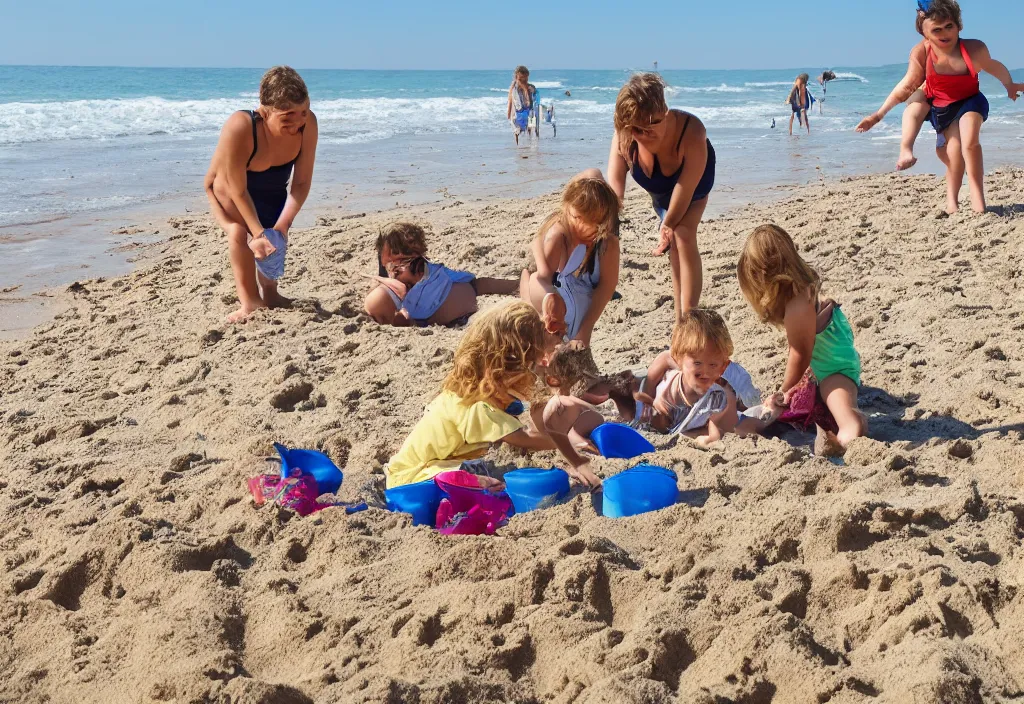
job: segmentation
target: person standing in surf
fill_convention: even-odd
[[[314,166],[318,135],[317,120],[311,109],[306,85],[295,69],[277,65],[266,72],[260,84],[258,109],[234,112],[226,121],[204,182],[212,214],[228,236],[229,253],[240,307],[227,318],[231,322],[241,322],[259,308],[288,306],[289,301],[278,293],[278,281],[283,274],[290,227],[309,194]]]
[[[515,140],[518,147],[520,134],[528,130],[530,116],[533,110],[533,94],[530,89],[529,78],[529,71],[525,66],[521,65],[515,68],[513,82],[509,89],[507,109],[507,117],[512,125]]]
[[[810,129],[808,116],[808,112],[810,105],[810,100],[807,88],[809,77],[808,73],[803,73],[796,78],[787,99],[787,103],[792,107],[792,112],[789,123],[789,135],[793,136],[793,127],[794,117],[798,118],[800,125],[806,126],[808,134],[810,134]]]
[[[698,306],[702,289],[702,265],[697,243],[697,231],[715,180],[716,155],[703,123],[695,115],[679,110],[669,110],[664,96],[666,84],[657,73],[643,73],[632,76],[619,93],[616,102],[614,120],[615,132],[611,144],[607,172],[609,183],[621,201],[624,196],[627,172],[651,196],[654,209],[661,221],[658,244],[652,252],[658,256],[669,252],[676,322],[687,311]]]
[[[901,149],[897,170],[908,169],[918,161],[913,154],[913,146],[924,118],[928,117],[936,131],[936,154],[947,167],[947,212],[954,213],[959,209],[959,195],[965,172],[968,178],[972,210],[984,213],[986,205],[983,187],[984,167],[980,136],[981,126],[988,118],[989,102],[980,90],[979,73],[986,70],[1004,85],[1010,99],[1015,101],[1024,89],[1024,84],[1015,83],[1005,65],[992,58],[984,41],[960,38],[963,26],[961,10],[956,0],[919,0],[916,24],[917,31],[925,38],[911,50],[908,72],[877,112],[863,119],[856,128],[857,132],[866,132],[879,123],[895,105],[910,101],[903,115]]]

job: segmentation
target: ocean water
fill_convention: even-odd
[[[52,273],[76,269],[76,260],[94,261],[110,244],[111,225],[129,222],[134,213],[176,213],[205,206],[201,184],[221,126],[232,111],[256,107],[260,69],[172,69],[0,66],[0,284],[52,278]],[[535,70],[531,77],[544,103],[556,106],[557,138],[546,126],[540,138],[515,147],[505,115],[511,71],[379,71],[303,70],[321,130],[314,186],[299,227],[321,209],[360,211],[454,197],[529,196],[552,190],[581,168],[606,165],[615,95],[632,71]],[[821,100],[811,115],[811,136],[788,137],[789,108],[784,103],[794,76],[803,70],[815,77],[824,67],[775,71],[664,71],[670,105],[693,112],[704,121],[718,154],[718,185],[708,208],[717,211],[783,184],[890,169],[897,155],[900,108],[866,136],[852,132],[861,117],[875,110],[903,74],[904,65],[868,68],[831,67],[839,78],[829,84],[827,96],[812,82],[812,93]],[[988,165],[1012,162],[1020,152],[1024,130],[1024,104],[1011,103],[998,83],[983,75],[983,87],[993,106],[983,137]],[[918,141],[923,170],[938,170],[929,126]]]

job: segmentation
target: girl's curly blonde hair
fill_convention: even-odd
[[[478,315],[469,326],[459,343],[454,355],[454,364],[443,384],[443,388],[459,396],[466,405],[481,401],[492,403],[504,408],[515,399],[528,400],[532,397],[536,378],[534,367],[544,353],[545,330],[539,314],[528,302],[520,301],[488,310]]]
[[[630,149],[633,140],[632,127],[637,126],[647,127],[657,119],[665,116],[668,110],[665,94],[666,83],[660,75],[655,73],[639,73],[633,75],[621,89],[616,100],[614,115],[614,125],[619,141],[619,153],[631,168]]]
[[[742,292],[762,321],[779,326],[783,324],[786,307],[790,301],[811,289],[816,296],[821,284],[820,276],[800,257],[795,244],[787,232],[774,224],[766,224],[756,228],[747,240],[737,266],[737,276]]]

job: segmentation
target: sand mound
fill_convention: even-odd
[[[988,702],[1024,698],[1022,560],[1017,551],[1024,528],[1024,295],[1024,189],[1019,171],[990,177],[990,201],[1008,205],[997,213],[940,217],[943,185],[929,177],[881,176],[803,189],[781,202],[708,222],[701,230],[706,302],[728,320],[740,360],[764,389],[780,382],[786,353],[782,333],[757,323],[735,284],[735,264],[744,238],[755,225],[772,219],[790,231],[853,322],[865,369],[861,402],[875,438],[856,441],[842,466],[809,455],[809,436],[738,440],[706,453],[664,438],[654,461],[677,470],[685,502],[662,512],[623,520],[602,519],[586,494],[554,509],[516,517],[496,538],[447,538],[376,509],[349,517],[337,509],[306,519],[250,504],[242,481],[262,470],[273,441],[325,450],[345,469],[344,499],[387,459],[438,387],[460,331],[382,328],[358,315],[378,225],[414,213],[432,229],[432,258],[487,275],[515,276],[527,262],[528,240],[557,200],[506,201],[334,220],[295,234],[283,291],[297,297],[294,309],[260,313],[245,326],[223,324],[235,298],[221,235],[207,219],[176,219],[179,234],[155,248],[135,274],[71,286],[68,311],[24,340],[0,344],[0,449],[9,462],[0,484],[0,702],[744,702]],[[633,195],[625,213],[621,299],[611,303],[594,337],[595,358],[606,372],[640,366],[668,344],[672,315],[667,262],[650,256],[655,222],[646,199]],[[507,466],[549,465],[553,455],[528,460],[503,450],[496,458]],[[628,465],[600,460],[594,467],[606,476]]]

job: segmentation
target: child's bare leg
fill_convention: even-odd
[[[395,324],[396,315],[398,311],[391,296],[388,294],[387,287],[380,285],[370,291],[364,301],[364,311],[378,323],[387,325]]]
[[[952,214],[958,212],[959,202],[959,196],[965,171],[965,163],[962,151],[962,146],[959,125],[959,121],[955,121],[944,133],[946,139],[947,167],[947,213]]]
[[[980,132],[983,122],[981,115],[970,111],[959,119],[959,128],[969,187],[972,210],[977,213],[985,213],[986,205],[984,193],[984,168],[982,147],[980,143]]]
[[[478,295],[515,295],[520,289],[521,281],[517,279],[502,279],[487,277],[478,277],[476,280],[476,288]]]
[[[810,127],[809,123],[808,114],[806,110],[801,112],[808,135],[810,134]]]
[[[909,99],[902,118],[902,127],[900,153],[896,167],[897,172],[911,168],[917,163],[917,159],[914,155],[914,146],[923,124],[930,112],[930,106],[922,91],[918,90]]]
[[[464,316],[477,312],[477,295],[472,285],[468,283],[455,283],[447,297],[440,307],[428,321],[432,324],[447,325]]]
[[[826,405],[835,419],[839,427],[836,439],[841,447],[846,448],[854,438],[866,435],[867,431],[867,420],[863,413],[858,409],[857,400],[858,394],[857,387],[851,379],[841,374],[833,374],[820,382],[819,390]]]
[[[789,121],[789,135],[792,136],[793,132],[793,125],[795,114],[796,113],[791,113]]]

